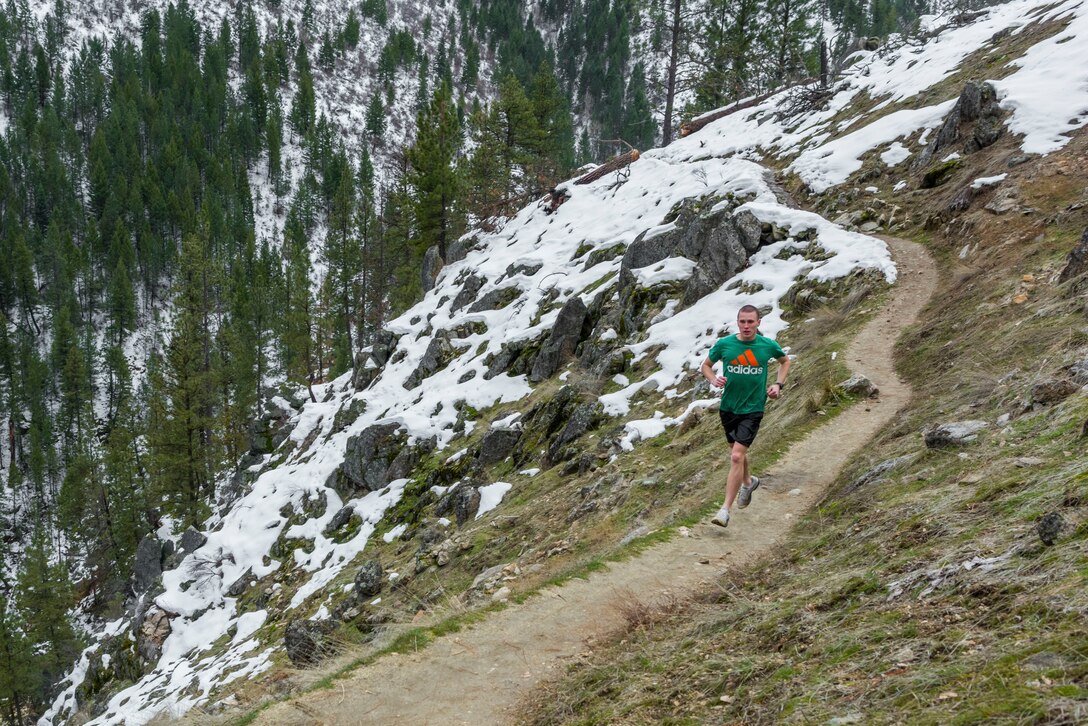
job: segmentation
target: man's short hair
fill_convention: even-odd
[[[748,304],[743,306],[739,309],[737,314],[738,319],[742,313],[755,313],[757,319],[761,319],[761,316],[759,310],[756,306]]]

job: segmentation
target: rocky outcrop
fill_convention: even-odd
[[[1071,381],[1062,379],[1048,379],[1032,385],[1031,394],[1031,404],[1051,405],[1059,402],[1070,396],[1080,388],[1077,384]]]
[[[529,381],[538,382],[550,376],[573,357],[577,345],[588,336],[593,326],[586,307],[579,297],[575,296],[568,300],[560,311],[549,337],[535,359]]]
[[[505,307],[518,298],[521,294],[521,290],[515,286],[511,286],[492,290],[484,295],[470,306],[468,312],[473,313],[500,309]]]
[[[463,282],[461,289],[451,304],[451,314],[456,312],[465,306],[475,301],[478,293],[486,281],[483,277],[473,274],[469,274]]]
[[[481,498],[479,490],[476,486],[466,483],[458,486],[451,492],[447,493],[436,505],[435,510],[436,515],[443,516],[452,513],[458,525],[462,524],[475,516],[479,509]]]
[[[604,418],[603,409],[599,402],[589,402],[576,405],[566,424],[552,442],[548,450],[548,460],[553,463],[569,458],[564,450],[567,445],[579,438],[590,430],[597,427]]]
[[[438,275],[444,265],[444,262],[441,257],[437,246],[431,246],[425,253],[422,263],[421,270],[421,280],[424,293],[433,289]]]
[[[164,557],[163,543],[150,534],[142,539],[137,548],[135,559],[133,581],[133,589],[138,594],[148,591],[155,583],[162,574],[162,565]]]
[[[357,390],[362,390],[369,386],[377,377],[390,358],[397,344],[398,335],[386,330],[381,330],[375,336],[374,342],[357,353],[355,359],[353,373],[353,387]]]
[[[445,368],[459,353],[458,349],[452,344],[449,335],[443,331],[433,337],[422,357],[418,366],[409,376],[403,384],[406,389],[411,390],[419,386],[424,379]]]
[[[393,465],[404,450],[407,442],[407,435],[401,431],[399,423],[374,424],[346,441],[345,461],[334,474],[333,486],[344,501],[351,499],[363,491],[376,491],[382,489],[394,478],[395,471]]]
[[[146,613],[140,625],[137,635],[137,651],[146,663],[156,663],[161,656],[163,644],[172,631],[171,614],[157,607],[152,607]]]
[[[969,81],[965,85],[958,100],[946,117],[941,127],[928,144],[918,155],[913,164],[916,171],[926,167],[941,154],[957,148],[969,154],[991,145],[1000,137],[1004,129],[1002,121],[1003,113],[999,105],[996,90],[990,83]]]
[[[520,430],[511,428],[490,429],[482,438],[477,456],[478,463],[485,466],[497,463],[503,460],[513,452],[521,436]]]
[[[683,201],[670,216],[674,227],[671,231],[640,234],[625,251],[621,265],[619,285],[622,305],[636,283],[635,271],[670,257],[683,257],[696,263],[691,277],[685,282],[681,304],[686,307],[718,287],[746,266],[749,252],[759,247],[759,235],[754,233],[754,221],[745,217],[742,230],[733,216],[731,204],[722,204],[719,209],[714,199]]]

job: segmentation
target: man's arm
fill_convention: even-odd
[[[769,386],[767,392],[768,397],[774,399],[778,398],[784,385],[785,381],[787,377],[791,362],[788,356],[775,359],[779,366],[776,377],[776,381]]]
[[[713,368],[713,363],[708,356],[703,362],[700,370],[705,379],[713,386],[719,388],[723,387],[726,382],[726,378],[716,374]]]

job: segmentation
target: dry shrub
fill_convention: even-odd
[[[644,600],[627,587],[617,590],[610,605],[622,619],[622,632],[627,633],[642,630],[649,630],[682,612],[688,607],[691,601],[667,591],[655,600]]]

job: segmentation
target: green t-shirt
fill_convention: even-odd
[[[708,357],[713,362],[724,361],[722,376],[726,378],[720,405],[721,410],[739,414],[763,412],[766,398],[768,364],[770,360],[785,357],[785,351],[773,340],[757,334],[752,341],[742,341],[735,335],[719,339],[710,350]]]

